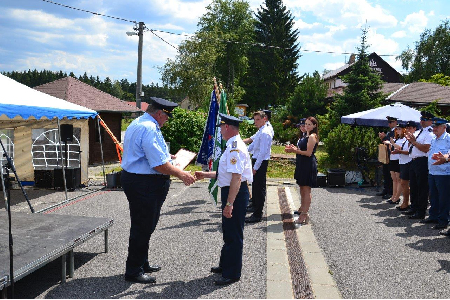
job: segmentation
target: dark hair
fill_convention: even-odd
[[[311,116],[306,119],[307,120],[311,121],[312,124],[317,126],[308,134],[310,134],[315,133],[317,136],[317,143],[319,140],[318,127],[318,123],[317,119]]]
[[[263,118],[267,115],[263,112],[265,111],[257,111],[253,113],[253,117],[257,116],[257,115],[261,118]]]

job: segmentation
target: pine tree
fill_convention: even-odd
[[[367,29],[362,29],[361,44],[358,48],[358,53],[356,62],[351,67],[351,71],[341,79],[348,85],[344,88],[344,94],[337,97],[336,101],[333,104],[330,111],[331,119],[330,124],[332,128],[340,124],[340,119],[342,116],[357,112],[371,109],[380,106],[383,96],[380,90],[382,83],[380,75],[371,69],[369,62],[367,51]]]
[[[293,93],[295,88],[299,81],[297,72],[299,53],[300,48],[297,42],[299,31],[294,28],[294,19],[291,14],[283,4],[281,0],[265,0],[265,7],[261,6],[256,15],[255,36],[256,43],[266,45],[263,47],[255,46],[250,49],[249,56],[249,60],[250,68],[244,85],[246,89],[245,102],[255,109],[266,107],[270,105],[285,104],[289,96]]]

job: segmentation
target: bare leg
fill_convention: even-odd
[[[409,206],[409,193],[410,195],[409,186],[409,180],[405,180],[401,179],[401,183],[403,194],[403,201],[400,207],[403,208],[405,208]]]
[[[402,193],[402,189],[400,177],[400,173],[398,172],[391,172],[393,181],[393,192],[392,201],[397,201]]]
[[[297,221],[297,223],[303,223],[308,217],[308,212],[310,207],[311,201],[311,187],[307,186],[300,186],[301,204],[301,208],[302,210]]]

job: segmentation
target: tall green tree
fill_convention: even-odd
[[[177,90],[178,95],[188,96],[190,101],[200,106],[209,101],[212,85],[212,78],[216,77],[227,90],[229,102],[238,101],[242,97],[243,91],[239,86],[241,78],[247,69],[248,61],[246,55],[248,43],[252,42],[253,24],[252,14],[247,1],[214,0],[211,4],[207,6],[207,11],[200,19],[198,25],[199,29],[195,36],[182,43],[179,47],[179,53],[174,60],[169,60],[161,69],[163,83]]]
[[[427,29],[421,34],[420,39],[416,44],[414,50],[410,49],[409,47],[400,54],[396,59],[401,60],[403,68],[410,71],[406,78],[406,82],[412,82],[421,79],[429,80],[434,75],[440,73],[447,76],[450,75],[450,25],[449,20],[446,20],[433,31]]]
[[[325,98],[327,94],[327,87],[324,83],[319,73],[316,70],[312,75],[306,74],[302,79],[299,85],[295,89],[293,95],[289,99],[288,106],[288,110],[293,116],[302,117],[315,116],[327,113]]]
[[[199,24],[199,32],[208,32],[213,34],[217,39],[216,43],[221,43],[220,51],[217,58],[216,67],[218,74],[222,79],[225,87],[230,95],[234,92],[234,87],[247,70],[248,66],[247,52],[250,44],[253,40],[254,19],[252,17],[252,13],[248,2],[244,1],[220,0],[216,0],[206,7],[208,12],[200,18]]]
[[[250,66],[245,83],[246,94],[244,98],[246,103],[255,109],[267,107],[269,105],[285,104],[290,94],[292,94],[299,80],[297,72],[299,53],[300,48],[297,42],[299,31],[294,28],[294,19],[281,0],[265,0],[265,6],[260,6],[256,14],[255,35],[255,42],[261,46],[254,46],[250,48],[249,55],[249,62]]]
[[[369,61],[367,51],[367,29],[363,29],[362,32],[360,47],[357,48],[358,52],[356,62],[351,66],[351,71],[342,78],[347,85],[344,89],[344,94],[337,97],[334,103],[332,104],[330,114],[331,118],[330,123],[332,129],[340,123],[340,118],[345,115],[378,107],[383,99],[383,95],[380,91],[382,84],[381,76],[374,71],[369,65]]]

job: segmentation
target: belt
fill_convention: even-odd
[[[170,179],[170,175],[162,174],[140,174],[128,172],[126,172],[135,176],[139,176],[146,177],[162,179]]]
[[[412,160],[423,159],[425,158],[426,159],[428,158],[425,156],[420,156],[422,157],[418,157],[412,158]]]

